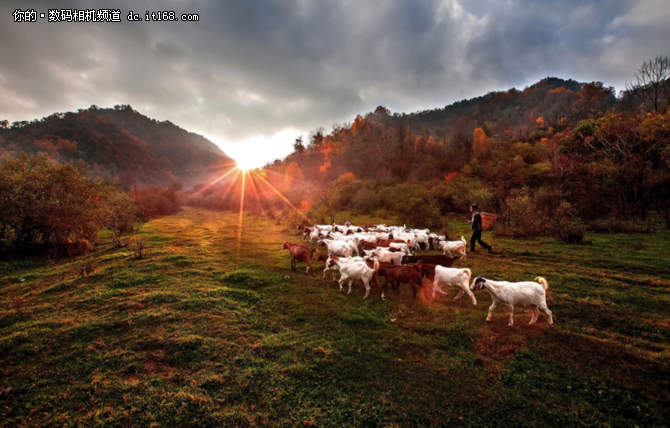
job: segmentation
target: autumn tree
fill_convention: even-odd
[[[325,132],[325,128],[320,127],[310,132],[308,136],[309,141],[309,148],[312,150],[318,149],[324,140]]]
[[[667,56],[657,56],[652,60],[644,61],[642,66],[633,74],[634,82],[626,82],[626,89],[643,104],[648,111],[663,113],[670,106],[670,58]]]
[[[488,157],[490,153],[491,149],[491,141],[482,128],[476,128],[473,135],[473,153],[477,158],[484,159]]]
[[[591,82],[584,85],[582,89],[577,95],[577,99],[573,105],[573,109],[579,119],[593,118],[603,113],[611,107],[616,101],[614,93],[614,88],[605,86],[602,82]]]
[[[575,93],[561,86],[548,92],[542,104],[541,116],[547,120],[549,126],[556,126],[565,124],[569,118],[571,107],[575,98]]]
[[[379,166],[376,170],[378,178],[386,179],[390,177],[393,171],[393,162],[395,155],[395,148],[392,143],[392,137],[382,126],[377,126],[373,128],[372,136],[373,134],[372,142],[376,159],[375,160]]]
[[[299,154],[303,154],[306,150],[303,144],[303,139],[302,135],[301,135],[297,137],[293,146],[294,150],[294,153]]]
[[[469,155],[472,151],[473,135],[475,127],[474,121],[470,118],[466,116],[461,116],[456,121],[451,128],[451,142],[456,153],[465,156]]]
[[[287,184],[289,185],[295,181],[304,181],[304,176],[300,167],[297,162],[292,162],[287,168],[285,172],[285,179]]]
[[[137,180],[132,172],[128,171],[125,171],[121,173],[119,180],[122,190],[126,191],[130,191],[136,189],[137,185]]]

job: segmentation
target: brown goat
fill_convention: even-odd
[[[388,269],[397,266],[390,263],[380,263],[377,273],[380,277],[382,277],[386,278],[387,274],[390,269]],[[397,283],[393,283],[393,289],[397,291],[397,287],[400,285]]]
[[[366,250],[372,250],[376,249],[380,245],[376,243],[372,243],[368,241],[364,241],[364,240],[359,242],[359,249]]]
[[[316,249],[311,249],[297,244],[293,244],[286,241],[283,244],[282,249],[288,249],[291,256],[291,267],[293,271],[296,271],[296,261],[304,261],[307,265],[306,273],[308,274],[311,269],[312,275],[315,276],[314,270],[311,264],[311,260]]]
[[[390,246],[390,243],[401,243],[406,244],[409,242],[399,239],[387,239],[377,238],[376,243],[377,241],[378,246]]]
[[[422,279],[422,272],[420,267],[416,265],[412,266],[403,266],[385,265],[382,269],[381,264],[378,273],[381,276],[385,276],[386,280],[384,286],[384,292],[387,291],[389,282],[393,284],[399,296],[399,286],[395,287],[401,283],[408,283],[412,288],[414,298],[416,298],[417,292],[421,289],[423,284]]]
[[[407,256],[403,257],[402,264],[416,263],[420,263],[419,262],[427,264],[438,265],[446,267],[452,267],[453,263],[457,258],[453,258],[443,255],[424,255],[420,256],[415,255],[411,256]]]
[[[434,282],[435,276],[435,269],[437,265],[429,264],[418,263],[413,266],[418,266],[421,270],[422,277],[427,277],[431,283]]]

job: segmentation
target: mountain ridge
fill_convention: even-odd
[[[229,167],[235,162],[216,145],[202,136],[188,131],[169,121],[158,121],[140,113],[128,105],[117,105],[112,108],[100,108],[94,105],[87,109],[80,109],[76,112],[54,113],[39,120],[14,122],[10,126],[4,120],[0,129],[0,159],[15,156],[22,152],[30,154],[44,154],[58,161],[85,164],[92,175],[120,181],[126,185],[166,185],[178,180],[186,185],[192,185],[204,180],[219,167]]]

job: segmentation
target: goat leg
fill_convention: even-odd
[[[491,322],[492,318],[493,311],[497,308],[497,304],[494,300],[493,302],[489,309],[487,318],[486,319],[487,322]]]
[[[513,316],[514,310],[514,306],[512,305],[508,305],[509,315],[509,321],[508,326],[512,326],[514,325]]]

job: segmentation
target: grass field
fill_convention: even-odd
[[[383,303],[374,286],[367,300],[360,284],[351,295],[339,294],[336,284],[320,280],[321,263],[317,263],[317,279],[290,270],[288,251],[280,249],[282,240],[301,241],[293,227],[245,215],[238,261],[238,215],[185,208],[181,213],[149,222],[140,233],[151,250],[147,258],[136,261],[126,249],[113,249],[104,244],[90,257],[53,263],[43,260],[5,262],[0,267],[0,426],[364,426],[485,426],[489,427],[588,426],[666,426],[670,424],[670,234],[664,230],[648,235],[588,235],[586,245],[568,245],[552,239],[518,240],[492,239],[498,254],[473,254],[455,266],[470,267],[474,273],[515,281],[542,275],[549,279],[549,304],[557,327],[549,329],[543,314],[535,326],[529,326],[530,312],[518,307],[514,327],[508,328],[504,311],[497,312],[490,326],[484,322],[491,299],[485,292],[476,293],[479,304],[473,307],[467,298],[412,299],[407,286]],[[90,259],[95,273],[82,279],[78,270]]]

